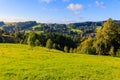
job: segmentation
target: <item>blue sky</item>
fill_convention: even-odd
[[[112,19],[120,20],[120,0],[0,0],[0,21],[12,22],[25,21],[34,20],[38,22],[47,23],[71,23],[76,22],[93,21],[100,21],[105,20],[109,18],[114,18]]]

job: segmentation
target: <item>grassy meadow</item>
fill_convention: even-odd
[[[60,51],[55,50],[51,50],[49,51],[48,49],[41,47],[37,47],[33,48],[33,49],[26,45],[16,44],[0,44],[0,80],[120,80],[120,58],[114,57],[104,56],[100,56],[81,54],[74,54],[64,53]]]

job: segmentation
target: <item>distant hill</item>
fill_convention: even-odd
[[[15,27],[20,30],[25,30],[30,29],[34,26],[38,24],[37,23],[36,21],[28,21],[26,22],[20,22],[16,23]]]
[[[95,22],[90,21],[86,22],[82,22],[78,23],[73,23],[67,24],[73,28],[85,27],[98,26],[102,26],[104,23],[105,22],[107,21],[103,21]],[[120,23],[120,20],[115,20],[115,22]]]
[[[67,24],[73,28],[85,27],[96,26],[102,26],[105,21],[100,21],[102,22],[85,22],[77,23],[73,23]]]
[[[75,23],[65,24],[55,24],[57,23],[53,24],[42,23],[38,23],[35,21],[26,21],[28,22],[23,22],[9,23],[0,22],[1,29],[5,31],[10,31],[11,32],[17,30],[21,31],[22,30],[29,30],[44,31],[46,33],[51,32],[55,32],[56,34],[56,32],[65,34],[71,31],[70,29],[76,29],[83,30],[83,28],[92,27],[95,29],[95,27],[102,26],[105,21],[94,22],[90,21],[86,22]],[[120,20],[115,20],[115,22],[120,23]]]
[[[3,26],[4,24],[4,22],[0,22],[0,26]]]
[[[37,22],[35,21],[28,21],[26,22],[19,22],[13,23],[9,23],[3,24],[1,21],[1,29],[5,31],[10,31],[11,32],[17,30],[22,31],[20,30],[25,30],[32,29],[33,26],[37,25]]]

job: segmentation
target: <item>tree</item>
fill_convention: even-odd
[[[4,31],[0,29],[0,37],[4,32]]]
[[[114,49],[114,54],[115,52],[114,56],[115,54],[116,56],[116,51],[119,49],[120,45],[120,36],[119,38],[120,34],[120,24],[117,23],[111,19],[108,19],[107,22],[105,22],[102,28],[98,30],[96,36],[96,40],[95,44],[94,44],[96,48],[96,52],[99,54],[107,55],[111,55],[109,53],[110,50],[111,52],[111,47],[115,48]]]
[[[109,52],[110,55],[113,56],[114,56],[114,47],[112,46]]]
[[[73,53],[73,48],[70,48],[70,51],[68,52]]]
[[[16,43],[20,42],[20,36],[21,38],[20,33],[19,31],[15,31],[14,36]]]
[[[35,42],[37,37],[36,33],[33,32],[29,34],[27,42],[29,46],[30,45],[31,47],[35,46]]]
[[[95,50],[93,46],[94,40],[93,38],[89,37],[89,38],[82,42],[78,47],[79,48],[77,48],[79,53],[90,54],[95,54]]]
[[[116,53],[116,56],[120,57],[120,49],[118,49]]]
[[[20,44],[23,44],[24,41],[22,40],[20,40]]]
[[[53,47],[53,43],[51,39],[48,39],[46,43],[46,47],[49,49],[52,49]]]
[[[61,47],[59,43],[57,46],[58,51],[59,50],[61,50]]]
[[[2,37],[0,37],[0,43],[4,42],[3,41]]]
[[[35,46],[40,46],[40,42],[37,38],[37,40],[35,40]]]
[[[56,43],[53,44],[53,49],[56,49],[57,47]]]
[[[67,46],[64,47],[64,52],[66,53],[70,52],[69,51]]]
[[[103,35],[101,35],[102,30],[101,29],[97,32],[96,36],[96,40],[94,42],[93,46],[96,50],[96,54],[99,55],[105,55],[106,49],[105,51],[106,46],[106,42],[103,38]]]
[[[74,48],[73,53],[77,53],[77,48]]]

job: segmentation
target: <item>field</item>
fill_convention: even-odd
[[[72,29],[73,32],[81,33],[82,31],[78,29]]]
[[[37,47],[33,48],[33,49],[26,45],[16,44],[0,44],[0,80],[120,80],[120,58],[114,57],[103,56],[99,56],[80,54],[74,54],[64,53],[60,51],[54,50],[49,50],[45,48],[41,47]]]

